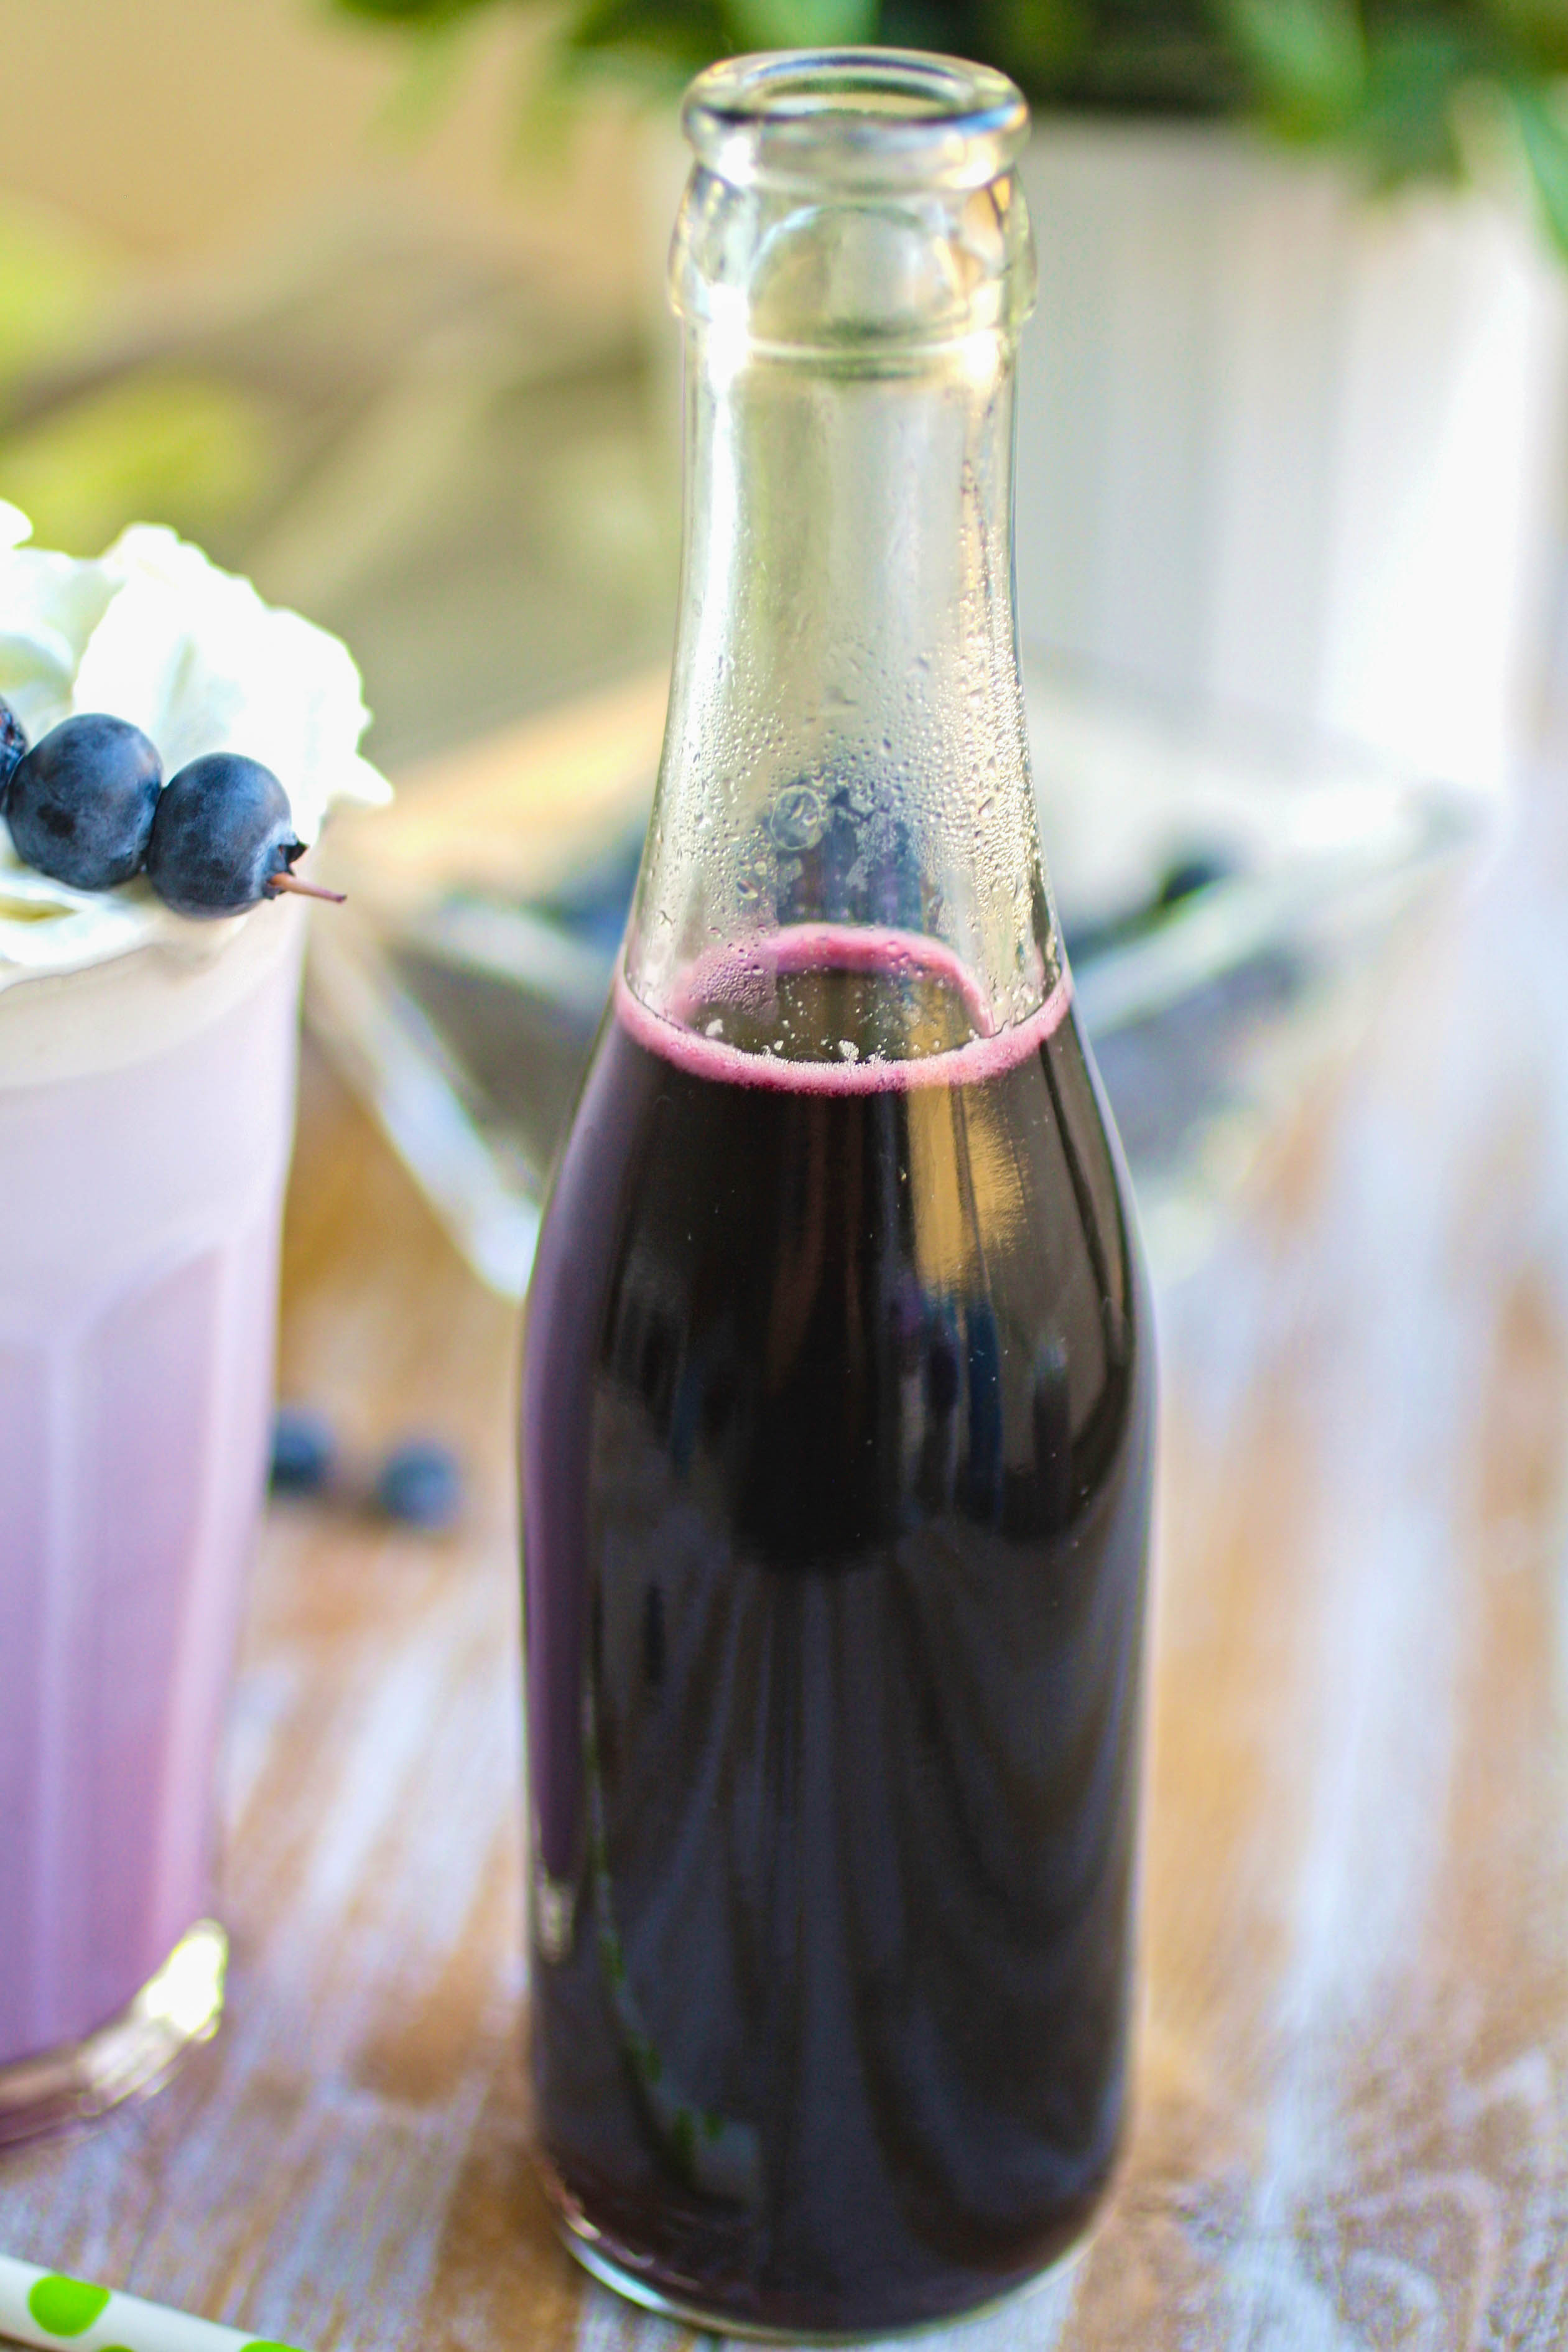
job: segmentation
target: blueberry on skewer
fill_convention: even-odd
[[[307,846],[295,835],[288,799],[277,777],[262,764],[235,753],[214,753],[192,761],[172,778],[161,794],[147,849],[147,873],[154,889],[174,911],[195,918],[214,918],[241,913],[279,891],[338,898],[294,877],[292,866]]]
[[[162,781],[159,755],[149,739],[131,722],[105,714],[73,715],[52,730],[21,757],[10,773],[4,808],[16,853],[25,862],[62,883],[86,891],[108,888],[129,879],[141,867]]]

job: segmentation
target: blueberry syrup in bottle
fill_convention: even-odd
[[[908,54],[835,52],[716,68],[687,101],[699,161],[678,227],[672,278],[688,329],[688,490],[684,607],[661,787],[617,987],[547,1208],[528,1307],[522,1432],[532,1872],[531,2047],[539,2165],[571,2250],[625,2293],[713,2324],[798,2336],[868,2333],[960,2314],[1028,2281],[1079,2239],[1111,2174],[1124,2122],[1153,1365],[1147,1304],[1124,1179],[1075,1013],[1040,863],[1018,690],[1009,560],[1012,341],[1030,292],[1029,228],[1009,168],[1027,118],[999,76]]]

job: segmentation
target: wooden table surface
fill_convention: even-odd
[[[1084,2261],[1028,2301],[951,2335],[967,2352],[1215,2346],[1249,2352],[1561,2346],[1568,2327],[1568,883],[1563,832],[1540,818],[1479,887],[1450,900],[1401,954],[1372,1033],[1281,1133],[1215,1257],[1161,1299],[1166,1414],[1145,1895],[1145,1996],[1137,2128],[1119,2191]],[[226,1913],[235,1936],[229,2022],[165,2094],[83,2137],[0,2166],[0,2247],[325,2352],[500,2352],[500,2347],[666,2352],[687,2337],[587,2287],[556,2247],[524,2159],[516,1570],[508,1469],[514,1318],[467,1277],[361,1113],[310,1065],[288,1231],[284,1391],[325,1405],[362,1449],[418,1428],[458,1440],[472,1467],[473,1510],[459,1538],[432,1541],[298,1506],[273,1512],[257,1580],[229,1758]]]

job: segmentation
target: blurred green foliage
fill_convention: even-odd
[[[233,385],[180,370],[159,369],[95,387],[0,437],[0,487],[32,520],[37,542],[75,554],[95,554],[131,520],[149,516],[192,535],[209,536],[218,525],[247,512],[269,477],[270,436],[260,404]]]
[[[113,281],[112,268],[87,237],[10,194],[0,200],[0,378],[68,347],[89,332]]]
[[[1379,184],[1459,176],[1477,124],[1511,127],[1556,240],[1568,253],[1568,0],[333,0],[344,12],[442,38],[479,11],[549,11],[557,90],[604,70],[667,85],[720,56],[752,49],[870,41],[944,50],[990,61],[1013,75],[1038,105],[1159,115],[1251,114],[1293,142],[1334,150],[1357,161]]]
[[[245,388],[176,364],[120,371],[113,356],[127,326],[119,308],[124,265],[65,218],[8,194],[0,197],[0,493],[31,516],[38,543],[78,554],[96,554],[130,520],[149,516],[204,533],[245,511],[261,491],[271,459],[270,421],[260,400]]]

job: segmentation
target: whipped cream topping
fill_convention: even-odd
[[[0,690],[34,742],[73,712],[108,712],[137,724],[158,748],[166,778],[204,752],[239,751],[271,767],[287,791],[298,837],[312,844],[330,806],[385,803],[391,789],[357,749],[368,719],[354,661],[340,641],[291,612],[267,606],[248,582],[222,571],[164,527],[132,526],[98,560],[81,560],[30,548],[27,518],[0,500]],[[154,943],[213,946],[274,908],[200,923],[165,908],[142,877],[102,894],[74,891],[22,864],[0,820],[0,991],[19,980],[87,968]]]

